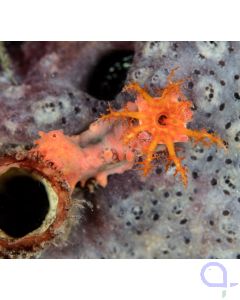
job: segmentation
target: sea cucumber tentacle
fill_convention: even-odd
[[[154,153],[157,147],[158,143],[158,138],[154,137],[147,148],[146,159],[145,157],[144,164],[144,170],[143,168],[144,176],[146,176],[148,174],[151,169],[151,163],[153,159]]]
[[[187,178],[187,170],[186,168],[182,166],[181,161],[182,160],[178,157],[177,156],[175,150],[174,145],[171,139],[169,138],[167,138],[166,141],[166,146],[169,154],[169,158],[170,162],[172,160],[174,163],[176,167],[176,170],[175,175],[178,173],[180,173],[183,182],[185,187],[187,186],[188,179]]]
[[[185,129],[185,134],[192,138],[197,142],[201,142],[206,146],[211,146],[211,144],[217,144],[218,146],[223,148],[226,149],[226,148],[223,142],[218,136],[211,134],[210,134],[204,129],[203,129],[199,131],[192,130],[188,129]],[[207,142],[206,140],[207,138]]]

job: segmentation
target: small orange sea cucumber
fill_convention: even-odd
[[[125,131],[122,137],[124,143],[134,146],[137,142],[139,153],[144,157],[143,164],[143,171],[144,175],[148,174],[152,167],[152,162],[156,154],[157,148],[160,144],[164,144],[168,152],[168,166],[171,161],[175,163],[176,169],[175,175],[180,173],[184,185],[187,186],[187,168],[183,166],[181,162],[183,158],[178,157],[176,151],[174,143],[179,142],[187,142],[190,138],[198,142],[202,142],[204,145],[209,146],[214,143],[218,146],[225,148],[223,141],[218,136],[208,133],[205,129],[199,130],[192,130],[187,128],[187,124],[192,120],[193,114],[192,109],[192,102],[186,98],[181,89],[184,80],[174,82],[172,79],[176,69],[173,69],[167,79],[167,86],[161,92],[159,96],[153,97],[137,83],[130,83],[124,87],[124,91],[132,91],[136,96],[135,102],[128,102],[124,108],[119,111],[115,111],[109,107],[109,113],[101,117],[100,120],[104,120],[111,119],[115,120],[120,119],[130,119],[128,130]]]
[[[31,178],[38,181],[45,189],[49,206],[49,211],[40,227],[19,238],[11,236],[2,232],[0,236],[0,255],[14,257],[19,253],[31,253],[42,248],[46,242],[52,239],[65,229],[65,220],[72,221],[70,217],[72,213],[71,209],[76,205],[75,201],[71,201],[74,189],[79,181],[83,187],[88,184],[88,180],[94,178],[97,183],[103,187],[107,185],[109,175],[124,172],[133,168],[139,155],[143,157],[143,172],[146,176],[151,170],[154,159],[158,157],[157,153],[159,145],[165,145],[168,153],[167,168],[170,162],[174,162],[176,169],[175,174],[179,173],[185,186],[187,185],[187,168],[182,165],[182,158],[178,157],[175,142],[187,142],[190,138],[207,146],[214,144],[220,147],[225,147],[223,141],[215,135],[209,133],[204,129],[198,131],[187,128],[188,123],[192,120],[193,114],[191,108],[193,103],[184,96],[181,90],[182,81],[173,82],[172,78],[174,74],[174,70],[169,74],[167,86],[161,91],[157,97],[153,97],[137,83],[129,83],[123,90],[135,93],[137,99],[133,102],[128,102],[121,110],[116,111],[111,108],[108,114],[102,116],[96,121],[84,132],[75,136],[66,136],[60,129],[48,132],[39,132],[40,138],[35,141],[35,146],[28,151],[18,150],[14,153],[10,153],[0,157],[0,174],[2,178],[2,186],[6,180],[27,174]],[[8,199],[8,195],[4,193],[4,198]],[[110,120],[110,122],[103,122],[103,120]]]

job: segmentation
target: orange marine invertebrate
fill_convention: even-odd
[[[207,146],[214,144],[220,147],[224,147],[223,141],[218,137],[209,133],[204,129],[198,131],[187,128],[187,124],[192,120],[193,114],[191,108],[193,103],[184,96],[181,90],[182,81],[173,82],[172,78],[174,74],[174,70],[170,73],[166,88],[159,92],[159,96],[153,97],[137,83],[131,83],[124,87],[124,91],[133,92],[136,96],[136,101],[127,103],[121,110],[116,111],[111,108],[108,114],[104,115],[90,125],[89,129],[77,136],[65,136],[61,130],[51,131],[47,133],[39,132],[40,138],[35,141],[35,147],[28,151],[20,151],[14,154],[6,155],[0,158],[0,187],[7,210],[7,214],[11,215],[11,209],[8,204],[8,193],[12,193],[12,187],[19,178],[26,183],[23,189],[21,185],[21,190],[27,198],[23,200],[31,202],[31,197],[26,192],[29,183],[41,187],[41,192],[46,196],[42,197],[47,205],[46,212],[42,214],[41,225],[34,223],[31,228],[23,228],[21,232],[16,232],[11,229],[4,230],[0,229],[0,254],[4,255],[9,253],[13,256],[19,252],[33,252],[40,248],[48,241],[53,238],[62,230],[71,210],[71,197],[75,186],[79,181],[83,187],[89,178],[94,178],[99,185],[105,187],[107,183],[107,177],[111,174],[125,172],[133,167],[138,157],[143,156],[143,172],[146,176],[151,170],[153,160],[157,157],[158,145],[165,145],[168,154],[167,169],[170,162],[174,162],[176,169],[175,174],[179,173],[185,186],[187,185],[187,169],[182,164],[182,159],[176,154],[175,142],[187,142],[190,138]],[[18,203],[18,198],[14,192],[13,203]],[[33,211],[25,215],[31,219]]]
[[[112,128],[108,126],[102,126],[98,123],[93,123],[87,131],[80,135],[69,137],[64,135],[62,131],[58,130],[47,133],[41,132],[39,133],[41,137],[39,140],[35,141],[36,147],[29,151],[29,155],[33,154],[43,156],[45,160],[53,163],[56,169],[62,173],[62,176],[69,186],[70,194],[79,181],[83,187],[89,178],[95,178],[99,185],[106,186],[107,182],[107,176],[116,173],[121,173],[133,166],[135,159],[134,153],[128,147],[124,146],[120,138],[122,134],[124,126],[116,126]]]
[[[218,137],[209,133],[204,129],[199,131],[193,130],[187,128],[187,123],[191,121],[193,114],[191,109],[192,105],[191,101],[187,100],[181,90],[182,81],[173,82],[172,80],[175,70],[172,70],[168,78],[168,83],[164,90],[160,92],[160,96],[154,97],[150,96],[138,83],[131,83],[124,87],[124,91],[131,91],[135,93],[137,97],[134,103],[128,102],[126,106],[120,111],[115,111],[110,108],[109,114],[102,116],[101,120],[112,119],[126,119],[135,120],[135,122],[130,122],[129,128],[125,131],[122,138],[124,143],[133,146],[137,143],[140,154],[144,156],[143,167],[144,175],[147,175],[151,169],[153,160],[156,156],[154,155],[157,150],[158,145],[163,144],[166,146],[169,157],[168,168],[169,162],[173,161],[176,167],[175,175],[179,172],[185,187],[187,184],[187,169],[181,163],[182,158],[178,157],[173,143],[180,142],[186,142],[189,138],[193,139],[197,142],[201,141],[206,145],[214,143],[221,147],[224,147],[223,141]]]

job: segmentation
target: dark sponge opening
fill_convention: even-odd
[[[8,235],[14,238],[20,238],[35,230],[41,226],[49,210],[49,199],[44,184],[29,172],[19,168],[10,168],[9,170],[0,176],[0,229],[4,231]]]
[[[114,50],[104,55],[99,61],[91,72],[89,76],[87,84],[86,91],[88,93],[96,98],[109,101],[113,100],[116,96],[122,89],[127,76],[127,73],[132,63],[134,51],[130,50]]]

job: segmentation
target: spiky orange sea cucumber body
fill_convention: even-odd
[[[137,83],[131,83],[125,86],[124,91],[133,92],[136,96],[135,102],[128,102],[120,111],[115,111],[110,106],[108,114],[104,115],[90,125],[89,129],[77,136],[66,137],[61,130],[51,131],[47,133],[40,132],[41,138],[35,141],[36,147],[30,150],[29,155],[37,154],[43,157],[46,161],[50,161],[61,172],[68,183],[72,191],[79,180],[83,186],[89,178],[94,178],[101,186],[106,186],[108,175],[116,173],[122,173],[132,168],[138,157],[143,156],[143,172],[145,176],[151,171],[153,161],[157,156],[158,145],[165,145],[168,153],[168,160],[166,163],[168,169],[170,161],[174,163],[176,167],[175,175],[179,172],[185,187],[187,184],[187,168],[182,165],[182,159],[176,154],[175,142],[186,142],[191,138],[208,146],[214,143],[221,147],[225,147],[223,141],[218,137],[209,133],[204,129],[198,131],[187,128],[187,124],[192,120],[193,114],[191,108],[193,103],[184,96],[181,90],[182,81],[173,82],[172,78],[174,74],[174,70],[169,74],[167,86],[161,91],[157,97],[153,97]],[[110,122],[102,122],[106,120]]]
[[[14,155],[7,155],[0,158],[0,174],[3,174],[12,168],[18,168],[38,176],[42,181],[47,184],[49,195],[53,198],[51,203],[56,203],[53,210],[53,221],[46,223],[43,231],[36,231],[19,239],[6,236],[0,236],[0,253],[7,254],[11,250],[14,256],[17,251],[34,251],[61,232],[64,221],[68,218],[71,205],[71,197],[75,187],[79,181],[83,187],[90,178],[94,178],[97,183],[103,187],[107,185],[108,176],[112,174],[121,173],[133,168],[138,156],[143,156],[143,171],[146,176],[152,168],[152,162],[157,156],[158,145],[165,145],[168,153],[167,167],[170,162],[174,162],[176,167],[176,173],[180,173],[183,183],[187,186],[187,168],[182,166],[181,158],[176,154],[175,142],[187,142],[190,138],[202,142],[207,146],[213,143],[224,148],[224,142],[218,137],[209,133],[204,129],[198,131],[187,128],[187,124],[192,120],[193,114],[191,108],[192,104],[184,95],[181,90],[182,81],[172,82],[173,70],[168,79],[168,83],[164,90],[156,97],[151,96],[136,83],[129,83],[124,90],[133,92],[137,95],[135,102],[128,102],[126,106],[119,111],[115,111],[110,108],[110,112],[91,124],[88,130],[76,136],[67,136],[60,130],[56,130],[45,133],[39,132],[40,138],[35,141],[35,147],[26,152],[19,151]],[[104,123],[103,120],[110,120]]]
[[[133,146],[137,142],[138,146],[138,150],[144,156],[143,167],[144,175],[147,175],[151,169],[153,161],[158,145],[163,144],[166,146],[168,153],[168,160],[173,161],[176,167],[175,175],[179,172],[185,187],[187,184],[187,169],[181,163],[182,158],[177,156],[174,143],[179,142],[187,142],[189,138],[193,139],[197,142],[201,141],[205,146],[214,143],[221,147],[225,147],[223,141],[218,137],[209,133],[204,129],[199,131],[188,129],[187,124],[192,120],[193,114],[191,109],[192,103],[184,95],[181,89],[182,81],[173,82],[172,80],[175,70],[172,70],[169,76],[167,85],[158,97],[153,97],[137,83],[131,83],[125,86],[124,91],[133,91],[136,95],[136,99],[134,103],[130,102],[120,111],[115,111],[111,109],[108,114],[102,116],[101,120],[112,119],[126,119],[135,120],[135,122],[130,122],[128,128],[124,133],[122,137],[123,142]],[[139,147],[140,143],[143,147]]]

